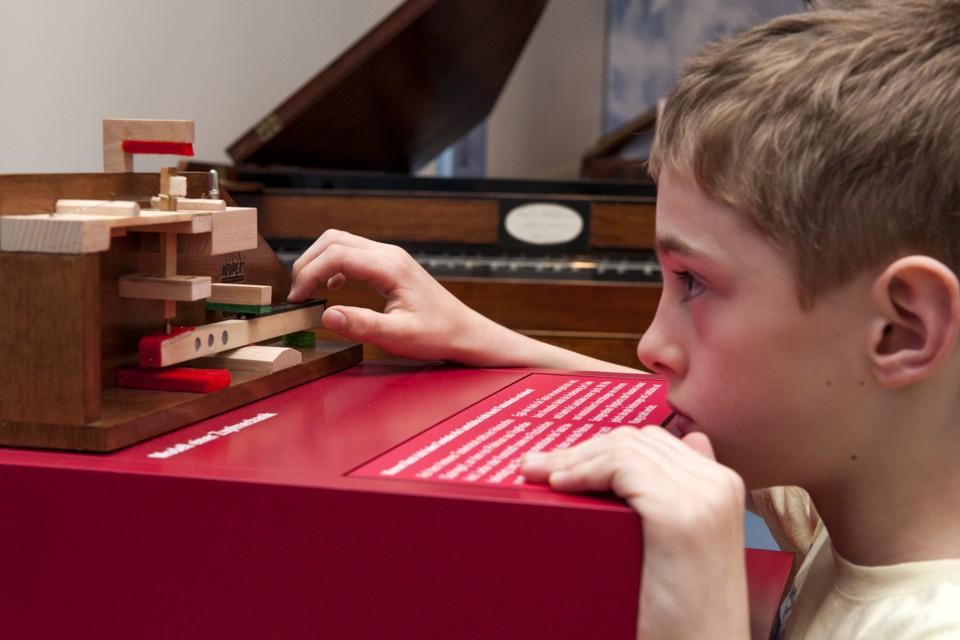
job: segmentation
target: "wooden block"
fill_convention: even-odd
[[[190,120],[155,119],[103,119],[103,130],[110,133],[115,138],[125,140],[178,142],[194,143],[194,121]]]
[[[170,176],[169,189],[170,189],[169,194],[177,198],[186,197],[187,193],[187,184],[185,176]]]
[[[174,275],[165,277],[143,274],[130,274],[119,277],[119,297],[130,298],[183,301],[195,301],[207,298],[210,294],[212,278],[208,276]]]
[[[71,213],[99,215],[132,216],[138,216],[141,208],[137,202],[129,201],[82,200],[78,199],[62,199],[56,201],[55,210],[56,214]]]
[[[189,234],[200,234],[213,231],[213,213],[197,212],[170,212],[142,210],[138,216],[90,215],[73,213],[0,216],[0,251],[30,252],[72,254],[99,252],[109,250],[111,237],[123,230]],[[242,237],[242,232],[226,226],[227,243]],[[253,211],[254,222],[257,214],[254,209],[240,209],[240,211]],[[251,233],[256,237],[256,226]]]
[[[226,320],[202,326],[170,336],[144,336],[139,345],[140,366],[162,367],[180,363],[201,357],[212,355],[320,325],[326,300],[314,300],[300,305],[289,305],[271,314],[249,319]]]
[[[227,207],[225,201],[221,199],[191,198],[177,197],[177,211],[225,211]],[[157,195],[151,198],[151,207],[160,209],[160,199]]]
[[[111,233],[110,226],[102,219],[82,217],[75,218],[57,217],[46,215],[0,216],[0,252],[27,252],[61,254],[81,254],[105,251],[110,247]]]
[[[232,371],[275,372],[302,363],[302,353],[296,349],[285,347],[250,345],[215,355],[192,360],[190,364],[197,367],[227,369]]]
[[[101,365],[101,336],[100,255],[7,254],[3,252],[0,256],[0,280],[3,284],[3,300],[0,304],[0,406],[0,424],[19,422],[46,424],[81,425],[99,418],[101,405],[100,373]]]
[[[221,255],[236,251],[246,251],[256,248],[258,244],[257,219],[257,210],[253,208],[231,208],[226,211],[212,213],[213,223],[211,238],[211,251],[213,255]]]
[[[222,255],[234,252],[247,251],[257,248],[258,244],[257,210],[253,208],[243,208],[231,207],[224,211],[216,211],[202,214],[212,216],[211,233],[181,238],[179,248],[180,254],[199,255]]]
[[[268,285],[252,285],[244,284],[212,283],[211,288],[211,295],[207,298],[207,302],[226,304],[260,306],[270,305],[272,298],[272,287]]]
[[[123,150],[123,143],[127,140],[150,142],[175,142],[192,144],[194,140],[194,122],[189,120],[112,119],[103,119],[103,148],[105,172],[133,172],[133,153]]]

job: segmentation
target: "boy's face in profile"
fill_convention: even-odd
[[[794,483],[810,487],[835,479],[851,461],[851,453],[860,450],[857,438],[869,435],[857,427],[857,412],[869,389],[865,331],[869,316],[869,279],[867,275],[819,297],[812,309],[802,310],[792,264],[787,253],[759,234],[738,210],[707,195],[690,177],[665,169],[660,176],[656,220],[657,249],[664,275],[664,288],[655,319],[638,346],[638,356],[648,368],[670,379],[669,401],[678,414],[669,427],[683,433],[699,429],[710,437],[720,461],[741,473],[749,488]]]

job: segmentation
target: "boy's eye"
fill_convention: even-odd
[[[683,286],[686,292],[685,299],[691,299],[702,293],[704,284],[699,279],[690,272],[685,270],[683,271],[673,271],[674,274]]]

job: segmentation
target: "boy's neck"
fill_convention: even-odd
[[[820,487],[810,487],[810,494],[830,534],[832,543],[840,555],[854,564],[872,566],[960,557],[960,416],[955,408],[952,415],[933,415],[928,411],[912,415],[888,414],[890,420],[879,428],[887,431],[887,441],[851,461],[851,472]]]

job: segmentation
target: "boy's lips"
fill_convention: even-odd
[[[670,406],[674,413],[664,427],[667,431],[679,438],[695,430],[694,423],[691,418],[671,405]]]

